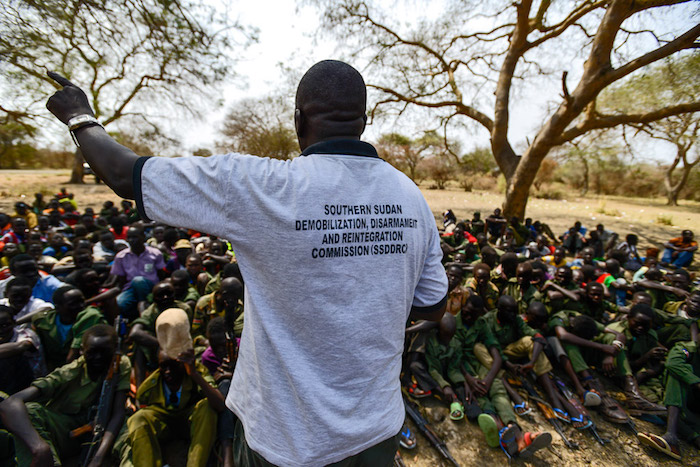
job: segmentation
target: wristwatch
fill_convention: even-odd
[[[74,133],[78,129],[85,127],[97,125],[104,128],[94,116],[87,114],[83,114],[74,117],[69,120],[67,124],[73,140],[77,147],[81,147],[80,146]]]

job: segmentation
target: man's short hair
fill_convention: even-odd
[[[655,318],[654,317],[654,313],[652,307],[644,303],[637,303],[630,308],[628,315],[629,319],[641,314],[651,319]]]
[[[575,335],[584,339],[589,340],[593,339],[599,333],[596,322],[590,317],[586,315],[579,315],[574,318],[572,324],[572,331]]]
[[[6,292],[9,293],[10,289],[15,288],[27,287],[31,289],[33,287],[31,282],[23,276],[15,276],[8,282],[6,288]]]
[[[478,295],[474,293],[472,293],[467,297],[466,302],[466,303],[471,305],[473,307],[479,309],[484,308],[485,304],[483,298]]]
[[[322,115],[324,121],[342,123],[344,129],[351,127],[358,136],[362,133],[365,123],[366,101],[366,86],[361,74],[351,66],[343,62],[335,60],[325,60],[315,64],[304,74],[298,86],[296,96],[296,106],[302,113],[311,118]]]
[[[216,317],[209,322],[207,326],[206,333],[208,337],[215,334],[224,334],[227,330],[225,321],[223,317]]]
[[[10,266],[10,271],[14,273],[15,267],[17,263],[25,261],[31,261],[36,262],[36,260],[31,256],[25,253],[22,253],[17,255],[10,259],[9,268]]]
[[[117,342],[117,335],[115,330],[113,327],[106,324],[97,324],[87,329],[84,333],[81,340],[81,344],[84,348],[90,337],[110,337],[110,340],[113,346],[116,348]]]
[[[62,305],[64,301],[65,294],[73,290],[77,290],[76,286],[70,285],[64,285],[55,290],[52,296],[52,302],[57,306]]]

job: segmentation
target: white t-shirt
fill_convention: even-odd
[[[318,466],[341,461],[397,434],[405,417],[399,381],[405,324],[412,306],[429,310],[440,306],[446,295],[447,284],[435,219],[417,186],[409,179],[377,156],[371,145],[357,141],[343,140],[316,144],[305,151],[306,156],[287,161],[236,154],[209,157],[139,159],[135,169],[137,207],[148,218],[230,239],[245,281],[246,318],[236,369],[226,403],[242,421],[249,446],[271,463],[288,466]]]

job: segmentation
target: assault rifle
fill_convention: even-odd
[[[530,383],[526,377],[521,377],[520,382],[521,386],[526,390],[530,399],[535,402],[538,408],[542,413],[546,419],[550,422],[564,442],[567,447],[571,449],[578,449],[579,445],[566,437],[550,404],[548,403],[541,397]]]
[[[83,445],[83,449],[81,457],[81,465],[85,466],[90,463],[101,443],[108,423],[110,419],[114,398],[119,381],[119,370],[122,353],[122,344],[126,331],[127,320],[120,315],[115,320],[115,329],[117,333],[117,347],[108,372],[102,385],[100,395],[97,406],[90,410],[95,414],[90,422],[71,431],[70,437],[75,438],[87,433],[92,432],[92,438],[90,442]]]
[[[571,404],[584,416],[589,417],[591,424],[588,429],[598,442],[603,446],[611,441],[601,437],[597,430],[595,422],[593,421],[584,405],[578,400],[569,387],[559,378],[555,377],[555,382],[563,395],[568,401]]]
[[[238,348],[237,344],[236,339],[233,333],[227,330],[225,334],[226,338],[226,348],[227,356],[229,360],[229,364],[230,365],[232,372],[238,357]]]
[[[419,430],[430,442],[436,450],[440,453],[442,457],[448,461],[454,466],[459,467],[459,465],[449,452],[444,441],[439,438],[427,421],[421,414],[417,405],[404,397],[404,403],[406,412],[416,425]]]

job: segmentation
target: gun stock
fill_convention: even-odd
[[[459,465],[448,450],[445,443],[437,435],[427,421],[422,415],[417,405],[404,397],[404,404],[407,413],[416,425],[419,430],[429,441],[433,446],[441,455],[445,459],[455,466],[459,467]]]

